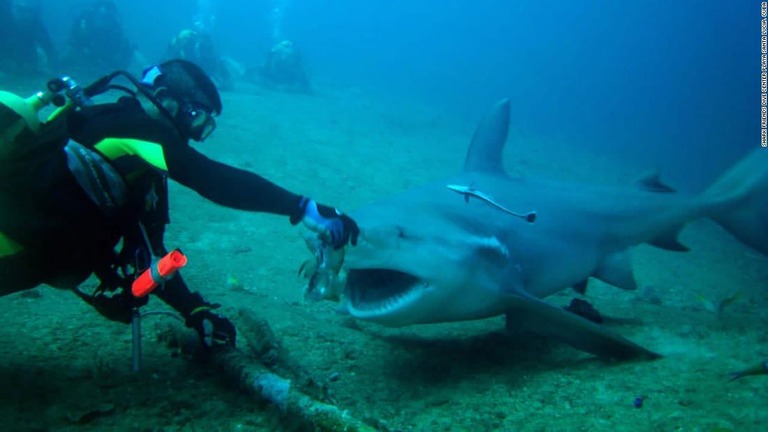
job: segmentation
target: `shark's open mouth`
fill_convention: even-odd
[[[346,285],[346,295],[349,300],[353,315],[383,314],[402,307],[420,295],[426,284],[418,278],[408,273],[389,269],[352,269],[348,271]]]

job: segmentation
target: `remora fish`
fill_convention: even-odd
[[[535,222],[536,215],[535,210],[526,214],[521,214],[508,209],[501,205],[488,195],[469,186],[455,185],[448,184],[450,185],[446,185],[447,188],[465,196],[465,202],[469,203],[469,197],[472,196],[484,201],[504,212],[516,217],[523,219],[530,223]]]

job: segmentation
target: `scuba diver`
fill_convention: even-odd
[[[11,73],[25,73],[47,71],[57,62],[57,57],[52,40],[47,29],[42,20],[42,8],[39,0],[0,0],[0,47],[5,54],[4,62]],[[40,55],[44,54],[44,60]]]
[[[74,21],[69,36],[67,48],[63,56],[66,67],[83,69],[102,70],[128,69],[134,63],[145,65],[140,55],[125,34],[123,28],[115,2],[110,0],[98,0],[79,15]]]
[[[302,56],[300,52],[293,42],[287,40],[283,40],[275,45],[268,53],[264,63],[259,69],[258,74],[263,84],[270,87],[286,91],[292,91],[304,93],[311,93],[309,79]]]
[[[226,90],[232,87],[232,77],[228,70],[224,59],[219,56],[216,50],[210,33],[205,30],[202,25],[196,25],[194,29],[187,29],[183,30],[171,40],[165,55],[165,59],[181,59],[189,61],[198,65],[213,79],[219,89]]]
[[[182,184],[211,201],[230,208],[287,216],[292,225],[302,222],[309,228],[323,234],[336,249],[357,241],[359,230],[354,220],[339,211],[287,190],[256,174],[211,160],[190,146],[189,140],[202,142],[215,130],[215,117],[223,111],[220,96],[213,82],[198,66],[183,60],[171,60],[147,69],[140,80],[123,71],[114,72],[83,88],[67,77],[49,81],[49,90],[26,99],[0,91],[0,296],[46,284],[73,291],[108,319],[129,323],[132,311],[147,297],[138,298],[130,291],[133,282],[167,252],[163,236],[169,220],[167,178]],[[190,291],[179,273],[151,292],[173,308],[196,330],[205,345],[235,344],[236,330],[228,319],[214,312],[216,305],[207,302],[200,294]],[[110,90],[120,90],[128,93],[114,102],[94,104],[90,98]],[[51,101],[61,107],[45,122],[38,121],[37,112]],[[82,292],[77,287],[93,273],[101,282],[93,293]],[[120,76],[128,81],[133,88],[112,83]]]

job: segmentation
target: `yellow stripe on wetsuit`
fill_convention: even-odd
[[[153,142],[129,138],[104,138],[93,147],[109,160],[113,161],[125,156],[137,156],[156,168],[166,172],[168,170],[164,155],[163,149],[161,145]]]

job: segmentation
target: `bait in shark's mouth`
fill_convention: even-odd
[[[307,247],[314,255],[316,259],[304,261],[297,273],[309,280],[304,288],[304,298],[311,301],[328,300],[339,301],[345,281],[345,272],[341,271],[345,254],[344,249],[334,249],[331,244],[319,236],[310,235],[305,233],[304,236]]]

